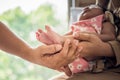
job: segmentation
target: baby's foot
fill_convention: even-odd
[[[47,25],[45,27],[47,31],[47,35],[49,38],[53,43],[57,43],[61,44],[63,41],[63,37],[54,31]]]
[[[36,36],[37,40],[38,40],[43,43],[49,45],[54,43],[51,41],[46,33],[40,29],[36,32]]]

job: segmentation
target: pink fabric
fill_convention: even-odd
[[[103,15],[99,15],[99,16],[89,19],[85,20],[83,20],[76,22],[74,24],[73,23],[71,27],[73,32],[73,33],[77,31],[83,32],[96,33],[100,34],[101,33],[102,25]],[[71,73],[75,73],[89,71],[91,68],[89,64],[86,60],[82,58],[79,58],[77,59],[71,63],[69,64],[70,70],[73,72]]]
[[[93,18],[85,20],[83,20],[73,23],[71,26],[73,32],[80,31],[81,32],[85,32],[96,33],[100,34],[101,32],[102,25],[103,15],[98,15],[100,16],[97,16]],[[77,26],[76,27],[76,25],[77,25]]]
[[[69,67],[72,73],[76,73],[81,72],[89,71],[89,66],[88,62],[84,59],[83,58],[79,58],[73,61],[73,62],[69,64]]]

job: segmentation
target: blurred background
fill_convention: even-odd
[[[46,24],[51,25],[56,32],[62,35],[63,34],[68,31],[68,9],[68,0],[0,0],[0,21],[4,22],[14,33],[23,39],[29,44],[34,47],[35,47],[42,44],[36,40],[35,33],[39,28],[44,30],[45,23]],[[46,80],[58,74],[60,74],[60,72],[57,72],[57,71],[33,64],[20,58],[16,56],[10,55],[2,51],[0,51],[0,80]]]

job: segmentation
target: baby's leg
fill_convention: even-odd
[[[37,40],[38,40],[43,43],[49,45],[49,44],[53,44],[53,42],[51,41],[46,33],[40,29],[36,32],[36,36]]]
[[[45,27],[47,31],[47,35],[52,42],[55,43],[61,44],[64,40],[64,38],[60,35],[54,31],[47,25]]]

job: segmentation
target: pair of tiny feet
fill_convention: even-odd
[[[56,44],[61,44],[62,40],[62,36],[61,36],[51,29],[51,27],[47,25],[45,25],[46,32],[40,29],[38,29],[37,33],[36,31],[36,36],[37,40],[38,40],[43,43],[47,45]]]

